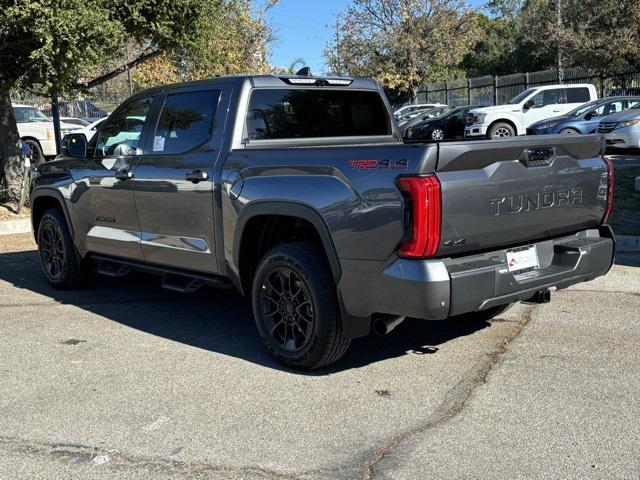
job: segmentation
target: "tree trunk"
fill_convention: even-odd
[[[17,204],[20,196],[23,167],[19,152],[19,136],[14,113],[11,103],[9,88],[4,86],[0,86],[0,163],[1,167],[3,188],[8,189],[4,193],[4,197],[3,201],[10,204]]]

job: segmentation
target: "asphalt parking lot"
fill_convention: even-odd
[[[61,292],[50,289],[41,275],[31,235],[0,236],[0,479],[359,479],[486,478],[640,478],[640,258],[636,254],[622,255],[608,276],[555,294],[550,305],[518,305],[490,323],[407,321],[387,337],[358,339],[340,364],[308,375],[282,369],[266,354],[254,329],[248,303],[235,293],[206,290],[190,296],[163,291],[157,278],[135,274],[123,280],[97,279],[81,291]]]

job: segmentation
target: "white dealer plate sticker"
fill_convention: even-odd
[[[521,273],[539,268],[538,256],[536,246],[530,246],[508,251],[507,250],[506,255],[509,272],[519,272]]]

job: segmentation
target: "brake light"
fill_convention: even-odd
[[[432,176],[424,177],[400,177],[398,181],[399,187],[409,198],[410,208],[408,219],[410,223],[410,239],[400,244],[398,252],[402,257],[421,258],[433,256],[437,250],[440,242],[441,228],[441,194],[440,183],[437,177]]]
[[[608,179],[607,200],[606,205],[606,209],[605,214],[603,218],[603,223],[607,223],[612,212],[614,204],[614,167],[612,159],[608,157],[603,157],[607,165]]]

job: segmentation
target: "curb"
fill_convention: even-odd
[[[615,235],[616,243],[616,252],[640,252],[640,236],[620,235]]]
[[[29,218],[23,218],[21,219],[9,220],[0,222],[0,235],[6,235],[27,233],[31,232],[31,223]]]

